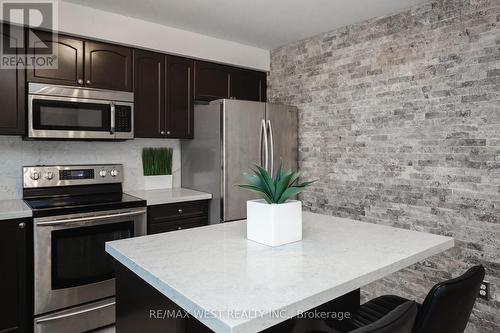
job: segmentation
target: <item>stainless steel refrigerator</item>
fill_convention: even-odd
[[[257,102],[224,99],[211,102],[207,105],[195,105],[194,112],[194,140],[183,140],[181,145],[182,165],[182,187],[208,192],[214,194],[210,207],[210,224],[243,219],[246,219],[246,201],[257,198],[251,192],[241,189],[235,185],[244,183],[243,173],[249,172],[255,165],[259,165],[274,173],[281,162],[285,168],[297,169],[298,147],[298,115],[297,108],[289,106]]]

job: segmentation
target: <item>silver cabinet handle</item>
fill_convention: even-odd
[[[167,131],[166,134],[169,135],[172,133],[169,131]]]
[[[114,134],[115,132],[116,126],[115,122],[116,124],[115,116],[116,118],[116,112],[115,103],[113,102],[111,102],[110,107],[110,111],[111,113],[110,118],[111,126],[110,130],[110,134]]]
[[[78,79],[77,82],[79,85],[83,85],[84,81],[83,79]]]
[[[161,131],[160,133],[161,135],[165,135],[165,131]]]
[[[77,311],[68,313],[46,318],[38,319],[36,321],[37,325],[39,323],[47,322],[51,321],[65,318],[94,311],[108,307],[115,305],[115,301],[113,301],[108,303],[99,305],[94,307]]]
[[[178,227],[177,230],[182,230],[182,227]]]
[[[128,212],[105,215],[74,218],[65,219],[43,222],[37,222],[36,226],[51,226],[64,224],[80,222],[87,221],[95,221],[105,219],[121,217],[132,216],[140,215],[145,213],[145,210],[139,210],[141,211]]]
[[[21,224],[20,222],[18,226],[19,228],[20,229],[24,229],[26,227],[26,223],[25,222],[21,222]]]
[[[274,172],[274,151],[273,132],[271,122],[269,119],[267,122],[268,129],[269,131],[270,157],[270,169],[271,177]]]
[[[87,80],[86,83],[87,85],[91,85],[91,81],[89,80]]]
[[[181,208],[179,208],[178,211],[179,214],[182,214],[183,213],[183,209]]]

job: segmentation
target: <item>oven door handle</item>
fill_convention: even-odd
[[[90,312],[116,305],[115,304],[115,301],[111,301],[111,302],[93,307],[77,311],[59,315],[54,316],[40,319],[36,319],[36,324],[42,323],[65,318]]]
[[[147,211],[143,210],[140,210],[142,211],[127,212],[114,214],[104,215],[85,217],[73,218],[42,222],[37,222],[36,225],[39,226],[53,226],[57,225],[73,223],[87,221],[95,221],[105,219],[121,217],[134,216],[143,214]]]

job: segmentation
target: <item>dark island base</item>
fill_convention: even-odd
[[[116,333],[161,333],[207,333],[214,332],[192,316],[182,316],[175,318],[162,318],[165,312],[184,314],[183,310],[173,302],[120,263],[114,260],[116,276]],[[322,305],[310,311],[331,311],[352,312],[360,305],[360,290],[358,289],[350,293]],[[291,319],[263,331],[265,333],[289,333],[294,332],[294,323],[300,326],[311,319]]]

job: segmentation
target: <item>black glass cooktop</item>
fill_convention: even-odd
[[[123,193],[100,193],[98,194],[60,196],[56,196],[29,198],[25,198],[25,202],[32,208],[34,217],[61,215],[97,211],[118,209],[125,208],[146,207],[146,201],[136,197]]]

